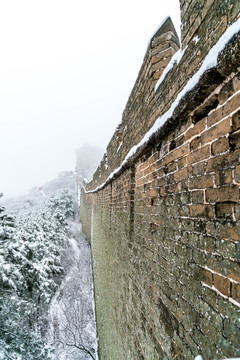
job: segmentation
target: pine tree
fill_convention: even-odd
[[[64,245],[68,228],[67,217],[74,216],[74,205],[69,194],[65,191],[57,197],[51,198],[40,210],[16,223],[14,218],[5,214],[5,209],[1,206],[0,211],[0,323],[1,338],[0,343],[0,359],[35,360],[50,359],[50,354],[41,337],[42,317],[57,286],[54,278],[63,272],[61,264],[61,250]]]

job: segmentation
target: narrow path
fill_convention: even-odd
[[[54,355],[54,360],[82,360],[97,359],[96,351],[97,347],[95,315],[94,311],[93,288],[90,247],[87,241],[83,236],[79,222],[70,222],[70,232],[69,245],[64,256],[64,260],[65,276],[51,302],[49,312],[49,323],[48,342],[53,345],[55,350]]]

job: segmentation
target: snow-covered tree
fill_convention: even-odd
[[[55,280],[63,271],[61,264],[61,250],[64,245],[68,228],[67,221],[67,216],[74,216],[74,205],[68,193],[64,191],[60,196],[51,199],[38,210],[17,222],[10,216],[4,213],[4,208],[0,207],[0,289],[1,301],[0,330],[2,335],[0,341],[0,359],[14,359],[21,360],[26,359],[31,360],[50,359],[49,349],[44,344],[41,338],[41,331],[43,327],[42,315],[48,304],[57,286]]]

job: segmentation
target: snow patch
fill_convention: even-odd
[[[118,147],[117,151],[118,153],[121,148],[123,143],[121,142],[119,146]]]
[[[169,110],[157,119],[151,129],[149,130],[138,144],[133,146],[128,153],[120,166],[113,171],[106,180],[99,186],[93,190],[87,191],[83,185],[82,187],[86,193],[92,193],[97,191],[104,187],[107,182],[112,179],[115,174],[125,165],[130,157],[134,155],[139,148],[148,141],[153,134],[162,127],[171,116],[181,100],[186,94],[196,86],[199,81],[200,77],[204,74],[205,71],[217,65],[217,60],[220,53],[235,34],[240,31],[240,18],[231,25],[219,39],[217,43],[210,49],[203,62],[199,69],[187,83],[183,89],[172,104]],[[175,60],[180,62],[183,54],[180,53],[177,55],[176,56]]]
[[[195,43],[196,45],[200,39],[198,36],[195,36],[193,39],[193,40]]]
[[[151,42],[154,38],[156,34],[160,29],[162,26],[167,20],[170,16],[168,15],[169,16],[165,16],[160,23],[157,28],[153,33],[151,37],[150,38],[149,43],[148,41],[148,46],[149,46]]]
[[[80,360],[98,359],[97,350],[96,325],[95,318],[95,307],[93,293],[92,273],[91,262],[91,254],[89,245],[82,233],[80,223],[72,221],[69,224],[71,237],[67,238],[70,246],[66,248],[66,252],[64,256],[65,262],[65,276],[51,301],[48,315],[49,323],[49,328],[47,336],[49,344],[54,346],[53,360],[71,360],[82,359]],[[93,354],[89,357],[88,349]]]

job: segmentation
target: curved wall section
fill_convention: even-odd
[[[200,353],[204,360],[240,356],[239,337],[240,283],[239,248],[240,222],[239,190],[240,180],[240,32],[239,8],[236,1],[213,1],[181,0],[183,28],[182,37],[183,49],[176,54],[179,44],[172,22],[169,17],[150,42],[142,67],[124,112],[122,121],[108,146],[107,151],[91,182],[82,186],[80,217],[92,247],[100,358],[105,360],[120,359],[192,359]]]

